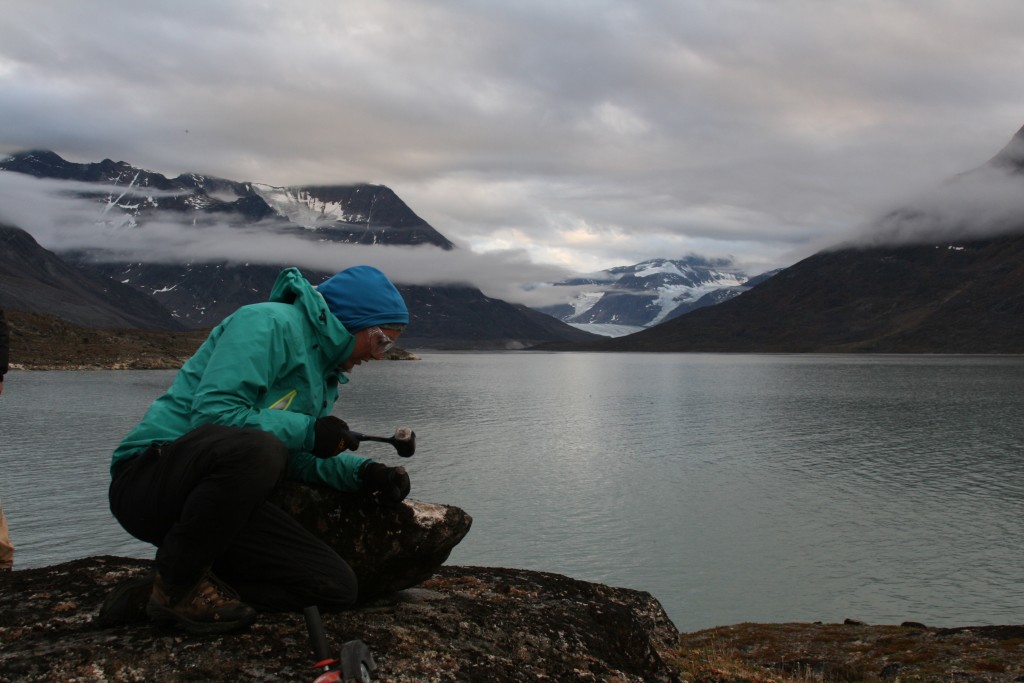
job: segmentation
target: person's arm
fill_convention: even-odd
[[[329,458],[319,458],[308,452],[291,455],[288,463],[287,476],[291,479],[310,484],[322,484],[344,492],[357,492],[362,490],[363,484],[361,469],[372,460],[348,452],[344,452]]]
[[[368,458],[364,458],[348,453],[340,453],[329,458],[318,458],[307,453],[289,458],[288,473],[289,478],[306,483],[325,484],[343,492],[359,492],[372,497],[383,504],[397,504],[407,497],[411,489],[410,477],[404,467],[390,467]]]

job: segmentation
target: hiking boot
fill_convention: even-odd
[[[173,585],[165,581],[160,574],[156,574],[152,592],[145,611],[153,621],[174,623],[190,633],[197,634],[222,633],[249,625],[255,620],[257,613],[253,608],[243,603],[232,589],[217,579],[211,572],[207,572],[195,585],[182,587]]]
[[[154,574],[150,572],[124,580],[117,585],[106,598],[101,606],[97,618],[97,625],[104,627],[146,622],[148,618],[146,609],[154,584]]]

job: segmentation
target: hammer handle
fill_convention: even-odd
[[[388,443],[394,443],[394,437],[384,437],[368,435],[353,431],[349,432],[356,438],[362,441],[370,441]]]

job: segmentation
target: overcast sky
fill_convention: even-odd
[[[660,257],[730,257],[749,274],[788,264],[841,237],[893,206],[993,157],[1024,123],[1024,3],[1019,0],[849,0],[695,0],[618,2],[607,0],[410,0],[257,2],[253,0],[152,1],[0,0],[0,153],[46,147],[77,163],[111,158],[172,176],[189,171],[273,185],[371,183],[387,184],[420,216],[471,254],[488,254],[486,263],[508,262],[584,272]]]

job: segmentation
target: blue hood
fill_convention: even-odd
[[[317,289],[324,298],[330,310],[350,333],[354,333],[371,326],[390,323],[409,324],[409,315],[405,302],[395,286],[380,270],[368,265],[360,265],[343,270],[319,285]]]

